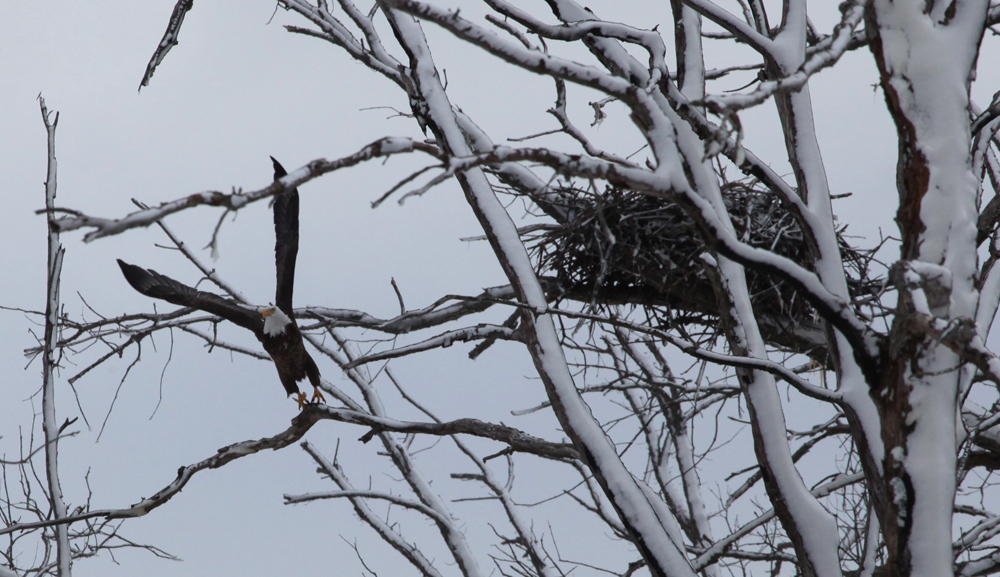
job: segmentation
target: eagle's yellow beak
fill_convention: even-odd
[[[265,309],[262,313],[262,317],[265,318],[269,317],[273,314],[273,310],[269,308]]]

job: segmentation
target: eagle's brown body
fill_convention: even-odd
[[[262,332],[259,336],[264,348],[273,359],[281,382],[289,396],[301,394],[297,383],[307,378],[314,387],[319,388],[320,376],[316,363],[305,349],[301,333],[294,320],[286,326],[285,331],[275,336],[270,336]]]
[[[223,297],[195,289],[158,273],[118,260],[121,270],[131,286],[144,295],[180,305],[195,308],[221,317],[252,331],[273,360],[283,386],[288,395],[295,395],[301,408],[305,403],[307,397],[300,391],[297,383],[307,378],[315,389],[313,401],[324,400],[320,391],[320,375],[317,365],[305,348],[302,335],[294,319],[292,300],[295,267],[298,245],[298,224],[299,198],[296,188],[276,195],[274,200],[275,258],[277,280],[275,306],[266,308],[263,313]],[[272,157],[276,180],[287,175],[282,166]]]

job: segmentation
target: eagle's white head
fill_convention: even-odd
[[[262,313],[264,320],[264,333],[268,336],[274,337],[284,333],[287,327],[292,321],[285,313],[275,306],[267,307]]]

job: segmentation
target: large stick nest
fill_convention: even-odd
[[[546,211],[564,222],[529,233],[528,242],[542,274],[556,277],[557,295],[593,305],[630,304],[646,308],[666,328],[680,329],[689,336],[704,335],[705,339],[715,338],[719,320],[715,293],[701,256],[708,250],[696,223],[680,206],[656,197],[609,186],[601,194],[567,186],[559,190],[566,206]],[[747,279],[754,311],[766,339],[779,349],[806,354],[826,364],[827,359],[826,334],[811,305],[785,281],[770,274],[747,269]],[[753,182],[730,182],[723,186],[724,201],[740,239],[753,247],[763,248],[807,266],[811,256],[800,225],[772,193]],[[854,248],[845,240],[842,229],[838,231],[842,257],[849,272],[852,297],[862,299],[878,292],[884,283],[869,272],[874,251]]]

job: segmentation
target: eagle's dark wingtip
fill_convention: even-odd
[[[130,276],[135,276],[135,269],[140,268],[136,266],[127,263],[120,259],[116,259],[119,266],[122,272],[126,279],[130,279]]]
[[[274,169],[274,179],[276,180],[287,175],[287,172],[281,164],[272,156],[269,157],[272,161]]]
[[[149,273],[140,267],[125,262],[120,259],[116,259],[124,276],[131,286],[139,292],[144,294],[148,284]]]

